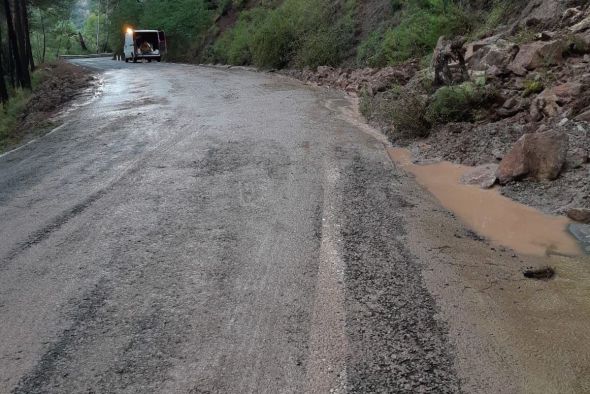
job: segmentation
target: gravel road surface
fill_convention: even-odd
[[[311,87],[278,76],[239,69],[219,69],[176,64],[127,64],[104,59],[87,59],[74,61],[99,72],[104,82],[99,96],[65,114],[62,128],[0,158],[0,393],[198,393],[457,392],[460,388],[445,324],[436,319],[437,309],[421,278],[422,263],[406,249],[404,213],[409,205],[398,188],[403,179],[389,159],[381,143],[338,115],[338,109],[351,104],[339,93]]]

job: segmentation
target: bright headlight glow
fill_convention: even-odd
[[[130,27],[127,28],[127,33],[129,34],[133,34],[133,29]]]

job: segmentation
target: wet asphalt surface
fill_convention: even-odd
[[[459,387],[444,324],[435,319],[437,309],[421,278],[422,263],[411,256],[404,244],[404,210],[409,205],[397,190],[402,178],[388,158],[382,144],[337,116],[333,108],[348,104],[340,94],[309,87],[270,74],[169,64],[128,64],[101,59],[75,61],[101,72],[105,87],[97,98],[65,115],[63,127],[17,151],[0,157],[0,393],[263,393],[336,392],[459,392]]]

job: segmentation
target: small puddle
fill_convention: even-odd
[[[416,165],[411,162],[411,154],[407,149],[395,148],[388,148],[388,152],[393,161],[414,175],[419,183],[425,187],[448,209],[475,231],[494,243],[508,247],[520,253],[531,255],[557,255],[576,256],[582,253],[577,241],[567,233],[567,228],[571,221],[565,217],[548,215],[503,196],[496,189],[486,190],[474,186],[460,184],[460,178],[470,167],[444,162],[425,165]]]

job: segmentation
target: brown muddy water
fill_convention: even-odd
[[[508,247],[520,253],[531,255],[554,255],[577,256],[583,253],[578,243],[566,230],[570,220],[562,216],[548,215],[503,196],[495,189],[485,190],[475,186],[460,184],[460,178],[470,167],[445,162],[423,165],[412,164],[411,154],[407,149],[397,148],[388,148],[388,152],[393,161],[415,176],[417,181],[436,197],[444,207],[451,211],[474,231],[496,244]]]

